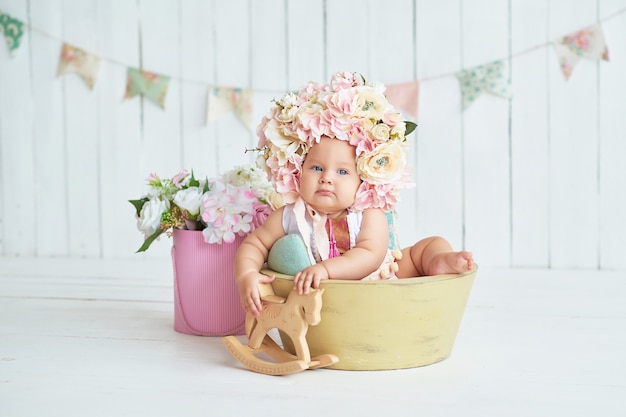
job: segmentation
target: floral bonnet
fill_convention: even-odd
[[[399,198],[400,191],[411,185],[407,162],[407,144],[405,136],[415,129],[415,123],[403,121],[400,114],[388,101],[384,94],[385,86],[379,83],[366,82],[360,74],[349,72],[337,72],[331,78],[330,83],[309,83],[298,91],[288,93],[274,103],[269,112],[262,120],[257,130],[260,153],[256,163],[267,172],[277,192],[281,194],[285,203],[292,203],[298,198],[299,180],[303,162],[309,149],[321,140],[322,136],[348,141],[356,150],[357,170],[362,182],[357,191],[355,202],[350,210],[361,211],[367,208],[379,208],[391,210]]]

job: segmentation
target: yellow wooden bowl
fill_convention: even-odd
[[[464,274],[453,274],[385,281],[353,281],[335,280],[323,281],[319,287],[324,288],[321,323],[308,329],[307,339],[312,356],[324,354],[335,354],[340,361],[329,368],[347,370],[375,370],[409,368],[427,365],[441,361],[450,355],[476,273],[476,268],[472,272]],[[272,285],[276,294],[286,297],[293,286],[293,277],[267,270],[264,274],[277,276]],[[284,348],[290,351],[291,341],[282,336]]]

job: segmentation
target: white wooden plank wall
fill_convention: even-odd
[[[455,247],[472,250],[480,264],[494,266],[621,269],[626,242],[625,190],[626,122],[626,13],[614,14],[626,7],[626,0],[481,0],[276,0],[256,1],[158,0],[0,0],[0,9],[30,25],[15,58],[0,39],[0,255],[12,257],[80,257],[153,259],[168,256],[170,242],[158,242],[146,255],[133,254],[141,240],[128,199],[141,197],[148,172],[169,176],[184,167],[209,176],[254,159],[242,149],[255,146],[256,138],[231,114],[208,126],[205,122],[208,89],[211,84],[255,89],[254,122],[265,113],[271,99],[310,80],[325,80],[336,70],[360,71],[368,78],[389,84],[420,80],[419,127],[410,149],[416,187],[405,192],[399,207],[401,243],[407,244],[434,233],[447,237]],[[568,82],[563,77],[549,41],[602,20],[611,62],[580,61]],[[455,71],[503,59],[508,62],[514,98],[510,100],[485,94],[464,112]],[[75,75],[55,76],[63,40],[105,57],[93,92]],[[139,67],[171,77],[165,111],[143,97],[123,101],[128,66]]]

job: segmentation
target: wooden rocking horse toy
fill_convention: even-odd
[[[317,325],[321,319],[322,294],[324,289],[313,289],[306,295],[300,295],[292,290],[286,299],[275,294],[270,284],[260,284],[259,289],[263,306],[260,317],[256,318],[248,313],[246,317],[246,334],[248,338],[248,346],[243,346],[235,336],[227,336],[222,339],[223,343],[237,360],[252,371],[272,375],[284,375],[332,365],[338,362],[336,355],[326,354],[311,358],[306,336],[309,325]],[[266,332],[274,328],[289,336],[293,344],[296,355],[291,354],[280,347]],[[256,356],[258,354],[266,354],[276,362],[267,361]]]

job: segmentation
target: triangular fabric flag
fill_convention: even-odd
[[[0,33],[4,34],[5,39],[6,39],[11,56],[15,56],[16,53],[20,45],[21,40],[24,33],[24,26],[25,26],[23,22],[4,13],[0,12]]]
[[[207,108],[207,125],[215,121],[232,111],[250,131],[255,132],[255,127],[252,122],[252,111],[253,107],[254,91],[250,89],[227,87],[211,86],[208,93]]]
[[[585,28],[581,30],[563,37],[553,43],[556,52],[560,62],[561,69],[564,75],[565,79],[569,79],[574,67],[582,57],[594,59],[601,59],[607,61],[609,60],[608,50],[600,23]]]
[[[393,106],[406,112],[416,120],[418,116],[419,81],[411,81],[398,84],[388,84],[385,93],[388,100]]]
[[[455,75],[459,79],[462,96],[463,109],[468,108],[478,97],[481,93],[486,92],[506,98],[510,98],[512,95],[510,87],[510,82],[508,78],[506,62],[502,61],[496,61],[461,71]]]
[[[142,94],[146,97],[154,102],[162,108],[165,108],[165,103],[170,77],[142,70],[135,68],[129,67],[127,73],[128,73],[127,80],[126,91],[124,99],[128,99],[136,96]]]
[[[61,55],[57,75],[60,76],[66,73],[73,72],[81,76],[90,89],[93,89],[100,66],[101,58],[84,50],[74,46],[64,43],[62,47]]]

